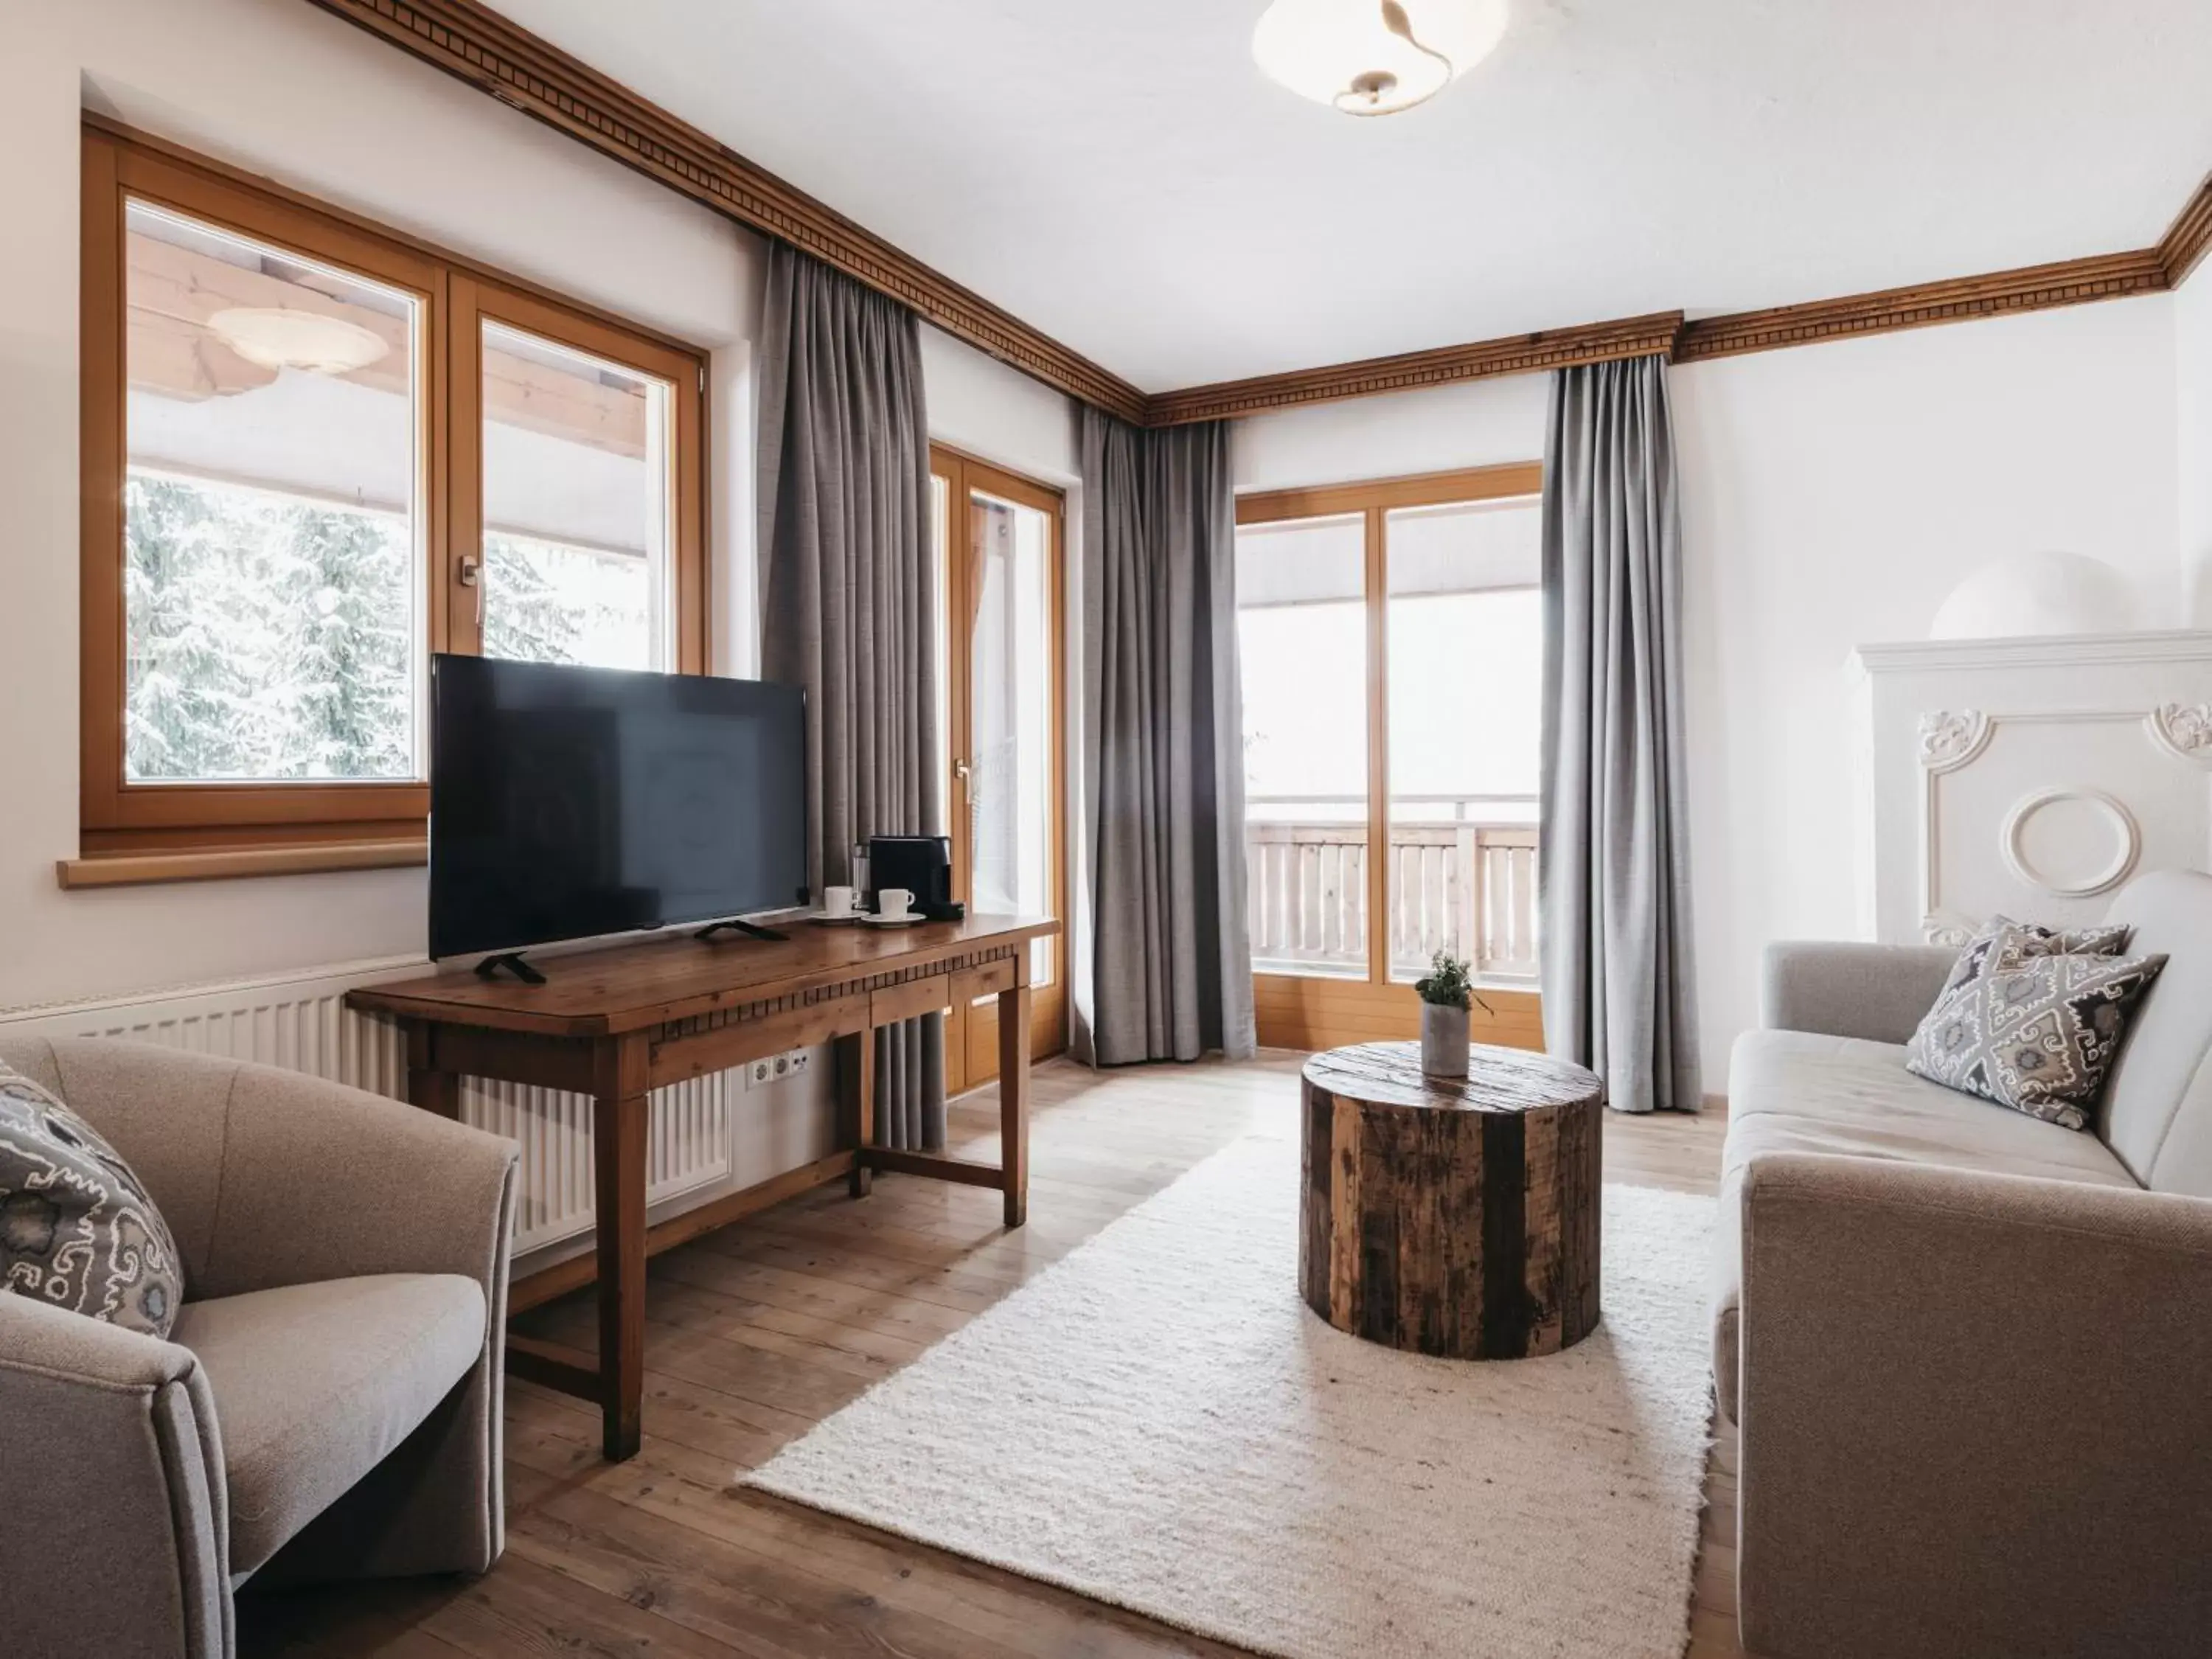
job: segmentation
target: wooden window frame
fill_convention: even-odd
[[[672,386],[669,670],[704,674],[710,667],[705,351],[302,195],[89,115],[82,135],[80,857],[60,865],[62,884],[71,887],[420,863],[425,856],[428,781],[130,783],[125,776],[125,620],[123,482],[127,468],[125,206],[135,199],[406,291],[416,300],[419,427],[416,507],[423,586],[423,650],[475,653],[480,648],[477,594],[462,571],[481,556],[481,321],[489,319],[667,381]]]
[[[1419,1000],[1410,984],[1392,981],[1388,945],[1389,860],[1376,852],[1389,845],[1387,520],[1393,510],[1540,495],[1542,464],[1525,462],[1331,485],[1252,493],[1237,497],[1237,527],[1314,519],[1359,517],[1363,524],[1366,663],[1367,763],[1366,970],[1359,978],[1255,973],[1254,979],[1258,1040],[1264,1046],[1316,1050],[1354,1042],[1413,1038],[1419,1034]],[[1478,1040],[1535,1049],[1542,1047],[1540,1004],[1537,993],[1485,988],[1480,993],[1493,1012],[1473,1011],[1472,1027]]]

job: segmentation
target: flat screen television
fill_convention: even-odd
[[[443,957],[784,909],[807,902],[805,703],[801,689],[763,682],[524,663],[442,653],[433,656],[429,859],[429,954]]]

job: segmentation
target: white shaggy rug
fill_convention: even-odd
[[[1675,1657],[1684,1647],[1710,1413],[1710,1347],[1705,1272],[1713,1201],[1658,1190],[1607,1186],[1603,1197],[1602,1324],[1563,1355],[1516,1362],[1455,1362],[1399,1353],[1336,1332],[1306,1309],[1296,1289],[1298,1153],[1295,1139],[1255,1136],[1223,1150],[782,1451],[745,1484],[1283,1659],[1370,1656]]]

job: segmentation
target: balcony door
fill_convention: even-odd
[[[1474,1013],[1477,1040],[1540,1048],[1535,928],[1536,802],[1541,660],[1538,528],[1541,467],[1530,464],[1239,498],[1237,558],[1247,799],[1248,901],[1260,1042],[1305,1049],[1414,1035],[1419,1015],[1412,987],[1439,950],[1471,960],[1493,1014]]]
[[[975,914],[1066,915],[1063,501],[1060,492],[938,447],[932,448],[933,529],[940,557],[940,707],[956,895]],[[995,995],[950,1011],[946,1042],[948,1090],[956,1092],[992,1081],[998,1073],[999,1014]],[[1067,1012],[1065,935],[1032,943],[1031,1056],[1040,1058],[1064,1048]]]

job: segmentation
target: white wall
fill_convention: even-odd
[[[2174,297],[2180,550],[2191,625],[2212,629],[2212,260],[2206,261]]]
[[[927,324],[920,331],[930,437],[979,459],[1048,484],[1068,489],[1077,483],[1075,406],[1065,395]]]
[[[1243,492],[1357,481],[1540,459],[1543,447],[1547,381],[1542,375],[1524,375],[1272,413],[1238,421],[1232,428],[1231,455],[1237,489]]]
[[[2098,556],[2131,575],[2146,616],[2177,616],[2180,595],[2174,397],[2174,301],[2152,297],[1717,361],[1673,371],[1685,540],[1692,867],[1706,1090],[1723,1091],[1729,1043],[1754,1017],[1757,956],[1771,938],[1851,936],[1856,926],[1845,659],[1858,643],[1920,638],[1951,586],[1986,561],[2054,547]],[[1532,376],[1260,416],[1243,423],[1236,448],[1239,489],[1387,476],[1541,456],[1544,380]]]
[[[1754,1016],[1758,951],[1770,939],[1853,936],[1863,911],[1855,886],[1855,799],[1844,659],[1856,644],[1924,638],[1937,606],[1958,580],[1990,560],[2054,548],[2102,558],[2132,577],[2142,617],[2179,614],[2172,301],[2151,297],[1728,359],[1685,368],[1674,380],[1684,520],[1694,893],[1708,1090],[1722,1090],[1728,1043]]]

